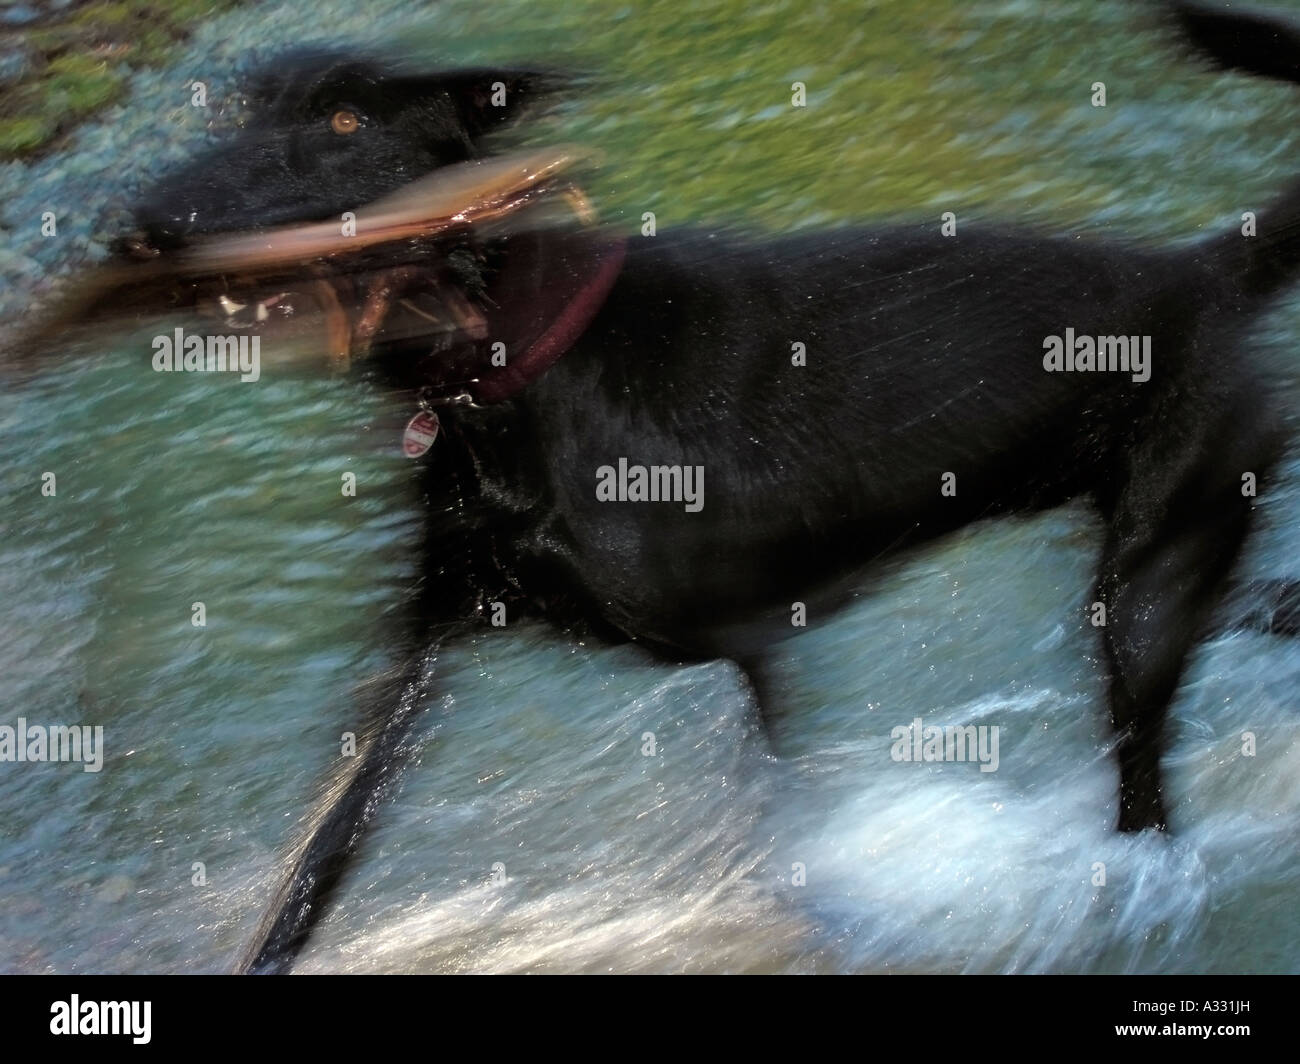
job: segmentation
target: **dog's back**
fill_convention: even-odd
[[[1200,411],[1233,406],[1231,393],[1250,401],[1262,437],[1271,421],[1265,396],[1247,364],[1234,356],[1230,373],[1222,365],[1231,332],[1232,282],[1192,256],[980,230],[945,238],[936,227],[819,234],[758,245],[704,233],[634,242],[617,285],[580,342],[528,391],[530,437],[516,449],[531,469],[540,462],[551,491],[549,511],[536,511],[538,542],[523,547],[551,556],[627,634],[692,649],[726,646],[723,629],[763,611],[788,632],[790,604],[887,552],[916,544],[986,515],[1052,505],[1085,491],[1112,505],[1131,475],[1128,455],[1139,439],[1172,434],[1190,446],[1209,427]],[[622,457],[645,466],[701,466],[707,502],[698,513],[678,506],[607,505],[598,498],[594,471]],[[1135,382],[1136,370],[1047,372],[1044,342],[1070,328],[1079,336],[1113,336],[1151,347],[1149,378]],[[487,493],[495,498],[531,475],[507,462]],[[451,421],[473,441],[482,416],[450,413]]]

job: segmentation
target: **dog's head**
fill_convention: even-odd
[[[118,260],[87,287],[89,294],[50,314],[51,327],[120,309],[127,291],[147,310],[191,305],[218,326],[214,331],[253,330],[281,344],[280,352],[327,353],[331,366],[346,367],[353,355],[380,352],[442,359],[424,377],[450,384],[472,378],[494,313],[497,342],[524,340],[563,310],[565,294],[521,301],[529,285],[515,283],[526,266],[534,277],[550,265],[549,255],[506,254],[501,246],[506,217],[526,219],[517,229],[532,228],[558,201],[586,221],[586,202],[567,173],[583,153],[563,148],[495,155],[485,142],[536,100],[570,83],[552,70],[468,69],[428,73],[337,53],[301,52],[283,57],[248,89],[246,121],[236,133],[142,193],[132,232],[120,239]],[[503,301],[488,292],[504,276],[511,281]]]
[[[209,339],[252,331],[276,349],[272,359],[322,358],[338,370],[360,355],[375,364],[401,363],[401,380],[460,394],[462,384],[483,380],[487,341],[527,352],[556,322],[573,331],[565,311],[576,298],[580,309],[591,303],[586,274],[601,273],[585,246],[572,253],[559,231],[592,216],[572,172],[590,153],[565,147],[498,153],[486,142],[533,103],[573,82],[550,70],[467,69],[429,73],[370,59],[316,51],[285,55],[248,89],[245,123],[235,133],[141,194],[132,231],[119,240],[118,255],[35,319],[24,345],[40,351],[61,331],[128,314],[194,310],[211,323]]]
[[[172,250],[199,236],[339,217],[441,167],[479,157],[483,139],[518,116],[522,109],[558,83],[555,75],[536,71],[477,69],[415,74],[376,61],[323,52],[303,52],[283,57],[247,93],[248,119],[241,132],[147,190],[136,212],[142,250]]]

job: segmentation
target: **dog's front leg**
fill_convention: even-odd
[[[442,648],[477,621],[448,623],[435,632],[428,647],[388,677],[376,682],[364,698],[367,722],[360,734],[356,751],[322,790],[299,838],[290,853],[275,890],[252,939],[235,966],[236,973],[277,974],[286,973],[319,920],[371,818],[405,762],[412,725],[425,705],[438,675]]]

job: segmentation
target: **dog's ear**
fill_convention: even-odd
[[[524,112],[545,98],[561,91],[569,80],[556,71],[482,68],[456,70],[398,79],[411,96],[447,100],[452,105],[460,131],[471,144],[514,121]]]

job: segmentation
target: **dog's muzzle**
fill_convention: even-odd
[[[355,221],[309,222],[256,231],[200,237],[180,247],[163,247],[142,229],[117,242],[118,260],[77,284],[72,296],[54,307],[25,343],[47,347],[54,334],[133,311],[146,313],[191,308],[208,320],[212,332],[260,333],[264,348],[304,349],[339,370],[369,353],[377,335],[424,343],[433,351],[484,336],[487,325],[480,307],[447,264],[450,250],[469,255],[485,234],[500,230],[528,208],[559,205],[569,220],[592,221],[591,206],[572,179],[572,171],[593,157],[582,149],[564,148],[518,153],[444,167],[355,212]]]

